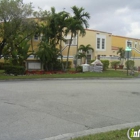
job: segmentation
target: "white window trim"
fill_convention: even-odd
[[[106,35],[96,35],[96,50],[101,51],[106,51]],[[100,38],[100,48],[97,48],[97,38]],[[105,40],[104,45],[104,49],[102,49],[102,39],[104,39]]]
[[[138,42],[135,42],[134,45],[135,48],[139,47],[138,46]]]
[[[130,42],[131,44],[131,49],[133,46],[133,42],[130,40],[126,40],[126,47],[128,47],[127,42]]]
[[[72,38],[74,40],[75,38],[75,43],[73,43],[73,40],[71,46],[77,46],[77,36]],[[71,39],[71,36],[65,36],[66,41],[67,39]],[[65,43],[67,42],[64,42],[65,46],[70,45]]]

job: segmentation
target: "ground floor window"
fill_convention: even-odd
[[[87,55],[87,63],[90,64],[91,62],[91,55]]]

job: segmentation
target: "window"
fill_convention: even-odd
[[[137,48],[137,42],[135,42],[134,47]]]
[[[90,64],[91,62],[91,55],[87,55],[87,63]]]
[[[71,44],[70,43],[70,39],[67,39],[65,43],[67,45]]]
[[[102,39],[102,49],[105,49],[105,39]]]
[[[96,35],[97,42],[96,43],[96,47],[97,45],[96,49],[99,50],[105,50],[106,48],[106,36],[104,35]]]
[[[100,38],[97,38],[97,49],[100,49]]]
[[[71,45],[77,45],[77,38],[75,36],[72,40]],[[71,40],[70,38],[66,38],[66,40],[65,45],[69,45]]]
[[[39,40],[39,38],[38,34],[35,34],[34,36],[34,40]]]
[[[132,41],[127,41],[127,47],[132,47]]]

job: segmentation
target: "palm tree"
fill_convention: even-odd
[[[125,52],[124,48],[120,47],[122,48],[119,48],[118,52],[117,50],[117,55],[118,53],[120,57],[119,58],[120,60],[120,65],[123,65],[123,61],[121,61],[121,60],[125,58]]]
[[[80,53],[82,52],[78,53],[76,56],[79,60],[80,58],[82,62],[82,58],[86,58],[86,54],[84,53]],[[85,63],[85,62],[84,61],[84,63]]]
[[[74,16],[69,18],[67,21],[68,25],[67,23],[66,35],[65,33],[66,36],[69,32],[71,34],[70,41],[68,48],[67,56],[66,69],[67,69],[69,57],[70,45],[71,47],[73,37],[76,37],[76,35],[78,39],[78,32],[80,32],[80,35],[84,36],[86,32],[85,33],[85,28],[83,27],[86,27],[86,29],[89,25],[87,21],[87,19],[89,19],[90,18],[89,13],[85,12],[84,13],[84,8],[79,8],[75,6],[72,7],[72,8],[74,15]],[[78,51],[78,44],[77,42],[77,46],[76,55]],[[76,60],[77,62],[77,59]]]
[[[66,66],[65,70],[66,68],[67,70],[69,57],[70,47],[72,43],[73,38],[76,37],[77,33],[78,30],[84,34],[85,34],[85,30],[81,25],[81,23],[77,20],[76,20],[72,17],[70,17],[67,21],[68,25],[65,33],[66,36],[69,32],[70,34],[70,40],[68,48],[67,57]]]
[[[92,50],[93,53],[94,50],[89,43],[88,45],[84,46],[86,45],[80,45],[79,49],[77,50],[81,51],[80,50],[84,53],[86,57],[84,58],[86,59],[85,62],[87,65],[87,55],[89,52],[89,50]]]
[[[90,14],[88,12],[84,12],[85,9],[83,7],[79,8],[75,6],[72,7],[72,8],[74,15],[74,17],[73,18],[79,21],[80,21],[82,27],[84,28],[88,28],[89,27],[88,20],[89,18],[90,20]],[[76,55],[78,52],[78,31],[80,30],[77,30],[77,44]],[[84,36],[85,34],[85,30],[84,33],[81,29],[80,31],[80,35]],[[76,63],[77,61],[77,56],[76,58]]]

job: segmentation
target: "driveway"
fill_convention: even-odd
[[[116,125],[136,122],[140,122],[140,79],[113,80],[103,80],[99,79],[83,80],[66,80],[41,80],[19,81],[14,81],[0,82],[0,140],[40,140],[52,137],[63,134],[72,133],[97,128]]]

